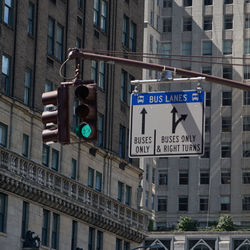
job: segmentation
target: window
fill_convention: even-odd
[[[27,231],[28,231],[28,227],[29,215],[29,203],[28,203],[24,201],[23,202],[22,218],[21,236],[23,240],[24,239]]]
[[[88,250],[94,250],[95,248],[95,229],[91,227],[89,227],[88,243]]]
[[[205,31],[208,30],[212,30],[212,16],[204,16],[203,24],[203,28]]]
[[[125,148],[126,138],[125,140],[126,134],[126,128],[124,126],[120,125],[119,140],[119,155],[121,158],[125,158]]]
[[[117,238],[116,239],[116,246],[115,250],[122,250],[122,240]]]
[[[233,16],[231,15],[225,15],[224,18],[224,29],[232,29],[233,27]]]
[[[231,132],[232,122],[232,118],[230,117],[222,117],[222,132]]]
[[[172,0],[163,0],[163,8],[168,8],[166,7],[171,8],[172,8]]]
[[[10,57],[6,55],[2,55],[2,73],[1,86],[1,90],[4,94],[9,95],[10,93],[10,86],[11,68],[11,61]]]
[[[148,182],[149,178],[149,165],[146,165],[146,179]]]
[[[77,161],[76,160],[72,158],[72,166],[71,164],[72,168],[71,173],[71,178],[75,180],[76,179],[77,171]]]
[[[122,182],[118,181],[118,199],[117,197],[118,201],[123,202],[123,198],[124,188],[124,184]]]
[[[230,184],[231,182],[231,172],[229,171],[222,171],[221,174],[221,184]]]
[[[188,211],[188,198],[186,195],[185,197],[183,196],[184,197],[179,197],[179,211]]]
[[[49,166],[49,162],[50,148],[48,145],[43,144],[42,155],[42,164],[47,167]]]
[[[192,43],[190,42],[184,42],[182,45],[182,55],[190,56],[191,55],[192,47]]]
[[[2,193],[0,193],[0,232],[6,232],[6,228],[7,214],[7,195],[6,195]]]
[[[150,52],[153,52],[153,37],[154,36],[150,35],[150,44],[149,42],[150,46],[149,45]]]
[[[247,79],[245,80],[250,79],[250,65],[245,65],[243,66],[244,72],[244,79]]]
[[[125,102],[126,104],[127,100],[127,89],[128,77],[128,73],[126,71],[122,70],[121,79],[121,91],[120,95],[121,101]]]
[[[209,201],[207,196],[204,196],[200,197],[200,202],[199,207],[200,205],[200,211],[208,211],[208,201]]]
[[[232,67],[228,66],[223,66],[223,78],[230,79],[232,79]]]
[[[245,28],[250,28],[250,14],[246,14],[245,17]]]
[[[48,40],[47,51],[49,55],[54,55],[54,47],[55,31],[55,20],[49,17],[48,24]]]
[[[223,43],[223,54],[225,55],[232,54],[232,40],[224,40]]]
[[[13,0],[5,0],[4,3],[4,13],[3,17],[4,15],[3,19],[4,23],[5,23],[12,27],[13,25]]]
[[[210,132],[210,131],[211,125],[210,127],[211,123],[210,117],[206,117],[205,120],[205,132]]]
[[[183,18],[183,31],[192,31],[192,18],[190,17],[186,18]]]
[[[204,5],[212,5],[213,4],[213,0],[204,0]]]
[[[58,214],[53,213],[53,219],[52,230],[51,243],[51,247],[54,249],[58,249],[59,241],[59,218],[60,218]]]
[[[103,232],[98,230],[97,233],[96,248],[96,250],[103,250]]]
[[[250,105],[250,92],[244,91],[243,94],[243,105]]]
[[[25,76],[24,89],[24,103],[25,105],[29,105],[30,104],[31,92],[31,88],[32,74],[32,70],[28,68],[27,68],[25,72]]]
[[[80,38],[76,38],[76,46],[77,48],[81,48],[82,46],[82,42]]]
[[[152,168],[152,182],[154,185],[155,181],[155,168]]]
[[[188,170],[180,170],[179,173],[179,185],[188,185],[188,177],[189,179],[188,174]]]
[[[209,182],[210,176],[209,171],[205,170],[207,171],[201,171],[200,174],[200,184],[209,184]]]
[[[203,158],[209,158],[210,156],[210,144],[209,143],[205,143],[204,152],[204,154],[200,157]]]
[[[33,36],[34,34],[34,11],[35,7],[34,9],[34,4],[30,2],[29,1],[28,14],[28,24],[27,28],[28,34]]]
[[[148,208],[149,206],[149,193],[147,190],[145,193],[145,207]]]
[[[205,66],[203,67],[202,68],[202,73],[210,75],[212,74],[212,70],[211,66]],[[207,98],[207,92],[206,94],[206,100]]]
[[[212,41],[203,41],[202,46],[202,54],[205,55],[212,55]]]
[[[227,91],[223,91],[225,92],[222,92],[222,106],[231,106],[232,104],[232,92]]]
[[[242,174],[242,183],[245,184],[250,184],[250,172],[248,172],[244,171]]]
[[[6,147],[7,145],[7,138],[8,130],[8,126],[0,122],[0,145]]]
[[[78,8],[81,8],[82,10],[83,6],[83,0],[78,0]]]
[[[154,25],[154,12],[155,11],[151,10],[150,15],[150,22],[153,27]]]
[[[167,197],[158,197],[158,211],[167,211]]]
[[[29,136],[25,134],[23,134],[22,147],[22,155],[26,157],[28,157],[29,145]]]
[[[159,179],[159,185],[167,185],[168,183],[168,173],[166,172],[159,172],[159,176],[158,181]]]
[[[102,61],[100,61],[99,64],[98,80],[98,87],[99,87],[103,90],[105,89],[105,85],[106,69],[106,63]]]
[[[131,205],[131,200],[132,188],[130,186],[126,185],[126,193],[125,200],[125,204],[129,206]]]
[[[42,239],[41,241],[43,246],[48,246],[49,234],[50,217],[50,212],[47,210],[43,209],[43,216],[42,233]]]
[[[170,42],[168,43],[162,43],[161,48],[162,57],[163,56],[169,57],[167,56],[171,55],[172,45]]]
[[[250,54],[250,39],[245,39],[244,42],[244,54]]]
[[[247,211],[245,210],[250,210],[250,196],[245,196],[244,198],[243,196],[242,205],[242,210]]]
[[[105,1],[101,1],[102,5],[101,3],[101,20],[100,27],[103,32],[107,32],[107,2]]]
[[[47,50],[48,54],[54,56],[60,61],[64,60],[63,59],[63,55],[64,37],[64,27],[61,25],[55,22],[55,20],[50,17],[49,16],[48,25],[48,43]]]
[[[243,131],[250,131],[250,116],[244,116],[243,119]]]
[[[58,151],[54,149],[52,149],[52,169],[56,170],[57,171],[58,171],[59,161],[59,151]]]
[[[98,138],[97,144],[99,147],[103,147],[103,143],[104,129],[104,115],[99,113],[98,116],[98,128],[97,126],[98,132],[97,130]]]
[[[221,157],[224,158],[230,158],[231,156],[231,143],[222,143],[221,146]]]
[[[250,157],[250,142],[243,142],[243,146],[242,144],[243,148],[243,157]]]
[[[184,7],[191,6],[192,6],[192,0],[183,0],[183,5]]]
[[[100,10],[100,0],[94,0],[94,16],[93,14],[94,21],[93,19],[94,25],[98,27],[99,25],[100,20],[99,22]]]
[[[224,4],[232,4],[233,2],[233,0],[224,0]]]
[[[101,173],[97,171],[96,172],[96,182],[95,189],[101,192],[102,190],[102,173]]]
[[[163,21],[163,32],[172,32],[172,19],[170,18],[164,18]]]
[[[221,196],[221,211],[230,211],[230,197],[228,196]]]
[[[93,169],[89,167],[88,170],[88,186],[92,188],[94,187],[94,169]]]
[[[123,29],[122,42],[123,46],[127,47],[128,49],[129,45],[129,38],[128,40],[129,36],[129,18],[126,16],[124,16],[123,19]]]
[[[126,250],[130,250],[130,243],[125,241],[124,242],[124,248],[122,249]]]
[[[71,250],[75,250],[77,246],[77,226],[78,228],[77,222],[73,220],[72,223],[72,231],[71,246]]]
[[[151,199],[151,209],[154,210],[155,210],[155,195],[152,194]]]

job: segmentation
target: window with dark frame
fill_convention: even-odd
[[[97,233],[96,246],[96,250],[103,250],[103,232],[98,230]]]
[[[5,233],[6,231],[7,214],[7,204],[8,196],[6,194],[0,193],[0,232],[1,232]]]
[[[126,140],[126,128],[124,126],[120,125],[119,138],[119,155],[121,158],[125,158]]]
[[[231,15],[225,15],[224,18],[224,29],[233,29],[233,16]]]
[[[131,187],[127,185],[126,186],[125,200],[125,204],[129,206],[131,205],[131,199],[132,191],[132,187]]]
[[[3,54],[2,57],[2,69],[1,86],[1,90],[4,94],[9,95],[10,95],[10,88],[11,70],[11,57],[5,54]]]
[[[205,185],[209,184],[210,180],[210,175],[209,170],[205,171],[200,171],[200,184],[202,185],[203,184],[207,184]]]
[[[29,136],[25,134],[23,134],[22,147],[22,155],[26,157],[28,157],[29,149]]]
[[[129,48],[129,19],[128,17],[124,15],[123,20],[123,26],[122,41],[122,45],[127,48]]]
[[[92,188],[94,187],[94,169],[90,167],[88,167],[88,186]]]
[[[180,170],[179,173],[179,185],[188,185],[189,181],[188,181],[189,179],[188,170]]]
[[[186,196],[181,196],[183,197],[179,197],[179,209],[177,210],[182,211],[188,211],[188,197]]]
[[[28,203],[25,201],[23,201],[22,214],[22,219],[21,234],[21,238],[24,239],[25,239],[26,233],[28,231],[29,215],[29,203]]]
[[[232,73],[233,75],[232,71],[233,72],[232,66],[223,66],[223,78],[230,79],[232,79]]]
[[[244,76],[245,81],[246,80],[250,79],[250,65],[245,65],[243,66]]]
[[[0,122],[0,145],[4,147],[7,147],[7,140],[8,130],[8,126],[5,124]]]
[[[192,0],[183,0],[183,6],[186,7],[192,6]]]
[[[28,21],[27,30],[29,35],[33,36],[34,34],[34,15],[35,5],[33,3],[29,2],[28,13]]]
[[[104,115],[100,113],[98,113],[98,124],[97,128],[98,132],[97,130],[98,138],[97,144],[99,147],[103,147],[104,146],[103,142],[104,144]]]
[[[231,156],[231,143],[229,142],[225,142],[221,144],[221,158],[230,158]]]
[[[4,10],[3,19],[4,23],[10,26],[11,27],[13,27],[14,11],[14,6],[13,8],[14,2],[14,0],[5,0],[4,3]]]
[[[58,171],[59,167],[59,151],[55,149],[52,149],[52,163],[51,168],[56,171]]]
[[[75,250],[77,246],[77,235],[78,225],[77,221],[74,221],[73,219],[72,224],[72,230],[71,245],[71,250]]]
[[[49,161],[50,151],[50,147],[48,145],[44,144],[43,143],[42,156],[42,165],[46,166],[47,168],[49,165]]]
[[[59,222],[60,216],[58,214],[54,213],[53,214],[52,228],[51,239],[51,247],[54,249],[58,249],[59,241]]]
[[[223,91],[222,94],[222,106],[231,106],[232,104],[232,92],[230,91]]]
[[[204,16],[203,24],[203,28],[205,31],[210,30],[212,30],[212,23],[213,17],[211,16]]]
[[[159,172],[158,177],[159,175],[158,180],[159,185],[167,185],[168,183],[168,173],[166,172]]]
[[[210,158],[210,144],[209,143],[205,143],[204,152],[204,154],[200,157],[203,158]]]
[[[250,105],[250,92],[246,91],[244,91],[243,94],[243,105]]]
[[[242,174],[242,183],[245,184],[250,184],[250,172],[248,171],[243,171]]]
[[[250,39],[245,39],[244,42],[244,54],[250,54]]]
[[[224,40],[223,43],[223,54],[226,55],[231,55],[232,53],[232,40]]]
[[[231,172],[229,171],[222,171],[221,174],[221,184],[230,184],[231,182]]]
[[[30,105],[31,97],[31,90],[32,74],[32,70],[30,68],[26,68],[25,73],[24,90],[24,104],[26,105]]]
[[[124,196],[124,183],[123,183],[119,181],[118,182],[118,195],[117,199],[118,201],[123,202]]]
[[[167,197],[158,197],[158,211],[167,211]]]
[[[192,31],[192,17],[185,17],[187,18],[183,18],[183,31]]]
[[[170,32],[172,32],[172,19],[170,18],[163,18],[163,33]]]
[[[245,14],[245,29],[246,29],[250,28],[250,14]]]
[[[249,211],[250,209],[250,196],[244,196],[242,200],[242,210],[245,211]]]
[[[71,174],[71,178],[75,180],[76,180],[77,172],[77,161],[76,160],[72,158],[72,163]]]
[[[48,210],[44,209],[43,210],[43,218],[42,231],[42,235],[41,244],[44,246],[49,246],[49,233],[50,217],[50,212]]]
[[[230,196],[221,196],[221,211],[230,211]]]
[[[91,227],[89,227],[88,243],[88,250],[95,250],[95,229]]]
[[[249,158],[250,156],[250,142],[243,142],[242,148],[243,152],[243,157],[245,158]]]
[[[212,55],[212,41],[203,41],[202,44],[202,54],[205,55]]]
[[[208,203],[209,201],[208,196],[201,196],[199,202],[200,211],[208,211]]]
[[[204,0],[204,4],[205,6],[208,5],[213,5],[213,0]]]
[[[102,191],[102,173],[101,173],[97,171],[96,172],[96,178],[95,189],[100,192]]]
[[[232,128],[232,118],[230,117],[222,117],[222,132],[231,132]]]

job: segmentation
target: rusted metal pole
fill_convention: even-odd
[[[182,76],[189,77],[205,77],[207,81],[212,82],[223,85],[248,91],[250,91],[250,85],[249,85],[245,83],[229,79],[227,79],[219,77],[198,72],[196,72],[170,66],[163,65],[144,62],[130,59],[117,57],[98,54],[82,51],[81,51],[77,49],[71,49],[69,53],[68,58],[70,60],[74,59],[91,60],[110,62],[113,62],[122,65],[147,69],[158,71],[167,70],[173,71]]]

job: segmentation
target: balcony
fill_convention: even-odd
[[[141,212],[123,204],[110,197],[109,197],[63,175],[38,164],[27,159],[0,146],[0,184],[1,188],[10,192],[47,206],[74,217],[92,225],[97,226],[130,240],[140,243],[145,237],[144,232],[147,227],[147,216]]]

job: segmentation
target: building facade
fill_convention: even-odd
[[[65,146],[55,143],[49,145],[43,144],[41,135],[43,128],[41,114],[44,109],[41,100],[42,93],[56,89],[62,82],[75,75],[75,62],[68,62],[61,71],[65,78],[61,78],[58,73],[62,64],[66,59],[69,48],[77,47],[93,51],[119,51],[123,53],[142,51],[143,37],[143,3],[137,0],[123,1],[48,0],[44,1],[34,0],[27,1],[3,0],[0,4],[0,51],[1,55],[0,134],[0,237],[1,249],[22,249],[28,229],[38,235],[41,241],[41,249],[106,249],[131,249],[142,242],[148,224],[146,215],[139,210],[140,187],[139,183],[142,172],[137,161],[131,161],[127,156],[128,135],[129,95],[131,91],[129,80],[133,78],[141,78],[142,70],[94,61],[82,61],[80,67],[81,79],[86,80],[93,79],[98,84],[98,140],[94,143],[80,142],[74,132],[77,121],[73,107],[77,104],[74,100],[74,88],[70,86],[71,128],[71,144]]]
[[[146,187],[152,186],[153,191],[149,190],[144,195],[143,205],[154,211],[155,221],[154,228],[161,230],[169,229],[175,227],[179,217],[184,215],[198,221],[201,227],[209,226],[210,222],[217,221],[220,214],[227,214],[231,215],[235,223],[242,227],[248,227],[250,223],[250,202],[249,135],[249,93],[244,91],[209,82],[200,84],[206,93],[205,124],[205,154],[201,157],[175,157],[141,160],[145,175],[143,180]],[[161,1],[148,1],[148,13],[153,10],[151,3],[160,4],[160,45],[153,50],[154,54],[161,53],[162,57],[157,59],[163,64],[245,82],[249,83],[249,27],[250,5],[249,1],[224,0],[163,0]],[[197,89],[197,83],[160,84],[156,89],[164,91],[175,91]],[[143,49],[152,47],[148,35],[147,45]],[[150,77],[149,72],[145,72],[146,77]],[[155,198],[156,202],[146,202]],[[157,74],[153,73],[151,78],[155,78]]]

